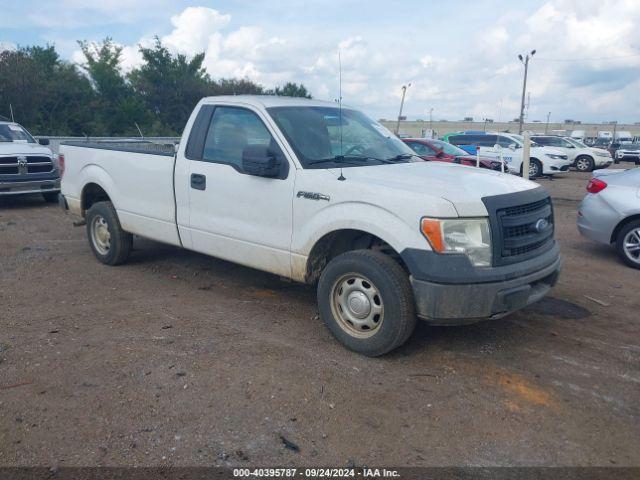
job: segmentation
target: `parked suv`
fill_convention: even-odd
[[[35,140],[33,136],[20,125],[14,122],[0,121],[0,196],[41,193],[47,202],[56,202],[60,191],[60,179],[58,163],[50,149],[46,146],[50,142],[46,139]]]
[[[627,161],[634,162],[636,165],[640,165],[640,143],[633,143],[631,144],[622,144],[615,152],[615,162],[618,163],[621,161]]]
[[[555,148],[564,152],[572,163],[576,170],[583,172],[590,172],[596,169],[609,167],[613,162],[610,152],[604,149],[588,147],[577,139],[552,135],[534,135],[531,138],[536,144]]]
[[[510,172],[516,174],[522,174],[522,157],[523,137],[519,135],[506,133],[478,133],[474,132],[448,136],[447,140],[471,154],[475,154],[478,147],[481,156],[497,159],[502,158],[507,164]],[[565,153],[553,148],[540,146],[533,142],[531,143],[529,177],[535,178],[541,175],[555,174],[568,171],[571,163]]]

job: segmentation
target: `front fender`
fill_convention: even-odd
[[[393,213],[378,206],[362,202],[346,202],[328,206],[314,214],[311,218],[296,218],[296,226],[292,238],[292,246],[293,268],[294,272],[298,271],[303,278],[306,271],[306,261],[315,244],[322,238],[329,233],[345,229],[358,230],[374,235],[389,244],[396,252],[400,252],[406,248],[413,248],[425,250],[430,250],[430,246],[419,230],[419,219],[416,219],[415,225],[411,226]]]

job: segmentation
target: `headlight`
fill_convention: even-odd
[[[552,154],[547,153],[546,156],[553,159],[567,159],[568,157],[566,155]]]
[[[421,230],[429,242],[434,251],[445,254],[457,253],[466,255],[474,266],[481,267],[491,266],[492,258],[490,231],[488,219],[440,219],[422,218],[421,223]]]
[[[595,152],[596,157],[597,156],[606,157],[611,157],[611,156],[610,152]]]

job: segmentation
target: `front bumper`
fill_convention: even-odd
[[[636,154],[630,153],[625,153],[619,152],[615,154],[618,161],[625,161],[636,162],[640,161],[640,153]]]
[[[434,325],[464,325],[488,319],[499,318],[533,303],[543,298],[556,283],[562,266],[562,259],[559,255],[553,263],[533,273],[515,279],[497,282],[465,284],[440,284],[411,278],[411,283],[413,288],[418,317]]]
[[[12,182],[0,182],[0,196],[7,195],[17,195],[41,193],[51,193],[60,192],[60,181],[59,177],[54,179],[48,179],[28,181]]]
[[[558,163],[552,163],[548,160],[545,160],[543,164],[543,174],[556,174],[561,173],[568,172],[570,168],[571,163],[566,163],[562,164]]]

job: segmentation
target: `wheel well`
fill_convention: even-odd
[[[626,218],[621,221],[614,229],[611,236],[610,243],[613,243],[617,241],[617,237],[620,231],[629,223],[636,220],[640,220],[640,214],[636,214]]]
[[[94,204],[101,201],[111,201],[107,193],[102,187],[95,183],[89,183],[84,187],[81,198],[81,206],[83,214]]]
[[[349,229],[343,229],[336,231],[330,232],[317,241],[313,247],[308,258],[305,279],[306,283],[315,283],[330,260],[341,254],[351,250],[368,249],[379,251],[390,256],[401,265],[404,270],[408,272],[408,269],[401,257],[388,243],[376,236],[361,230]]]

